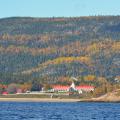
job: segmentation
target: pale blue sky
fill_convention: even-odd
[[[23,16],[40,17],[60,17],[80,16],[97,15],[120,15],[120,0],[0,0],[0,18],[6,17],[17,16]]]

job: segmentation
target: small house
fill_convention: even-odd
[[[8,95],[8,92],[2,92],[2,95]]]

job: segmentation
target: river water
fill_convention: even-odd
[[[39,102],[0,102],[0,120],[120,120],[120,103],[101,103],[85,102],[67,103],[59,103]]]

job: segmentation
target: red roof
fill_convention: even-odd
[[[7,95],[9,93],[7,92],[3,92],[2,95]]]
[[[69,86],[57,85],[53,85],[52,88],[55,90],[67,90],[71,87]],[[78,90],[82,89],[85,90],[89,90],[94,89],[94,86],[82,85],[78,86],[76,86],[77,91]]]
[[[58,85],[54,85],[53,88],[53,89],[58,90],[68,90],[69,88],[69,86]]]
[[[80,85],[82,86],[76,86],[76,89],[94,89],[94,87],[92,86]]]

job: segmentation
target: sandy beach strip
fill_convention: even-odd
[[[0,98],[0,101],[3,102],[78,102],[81,100],[79,99],[66,99],[52,98]]]

